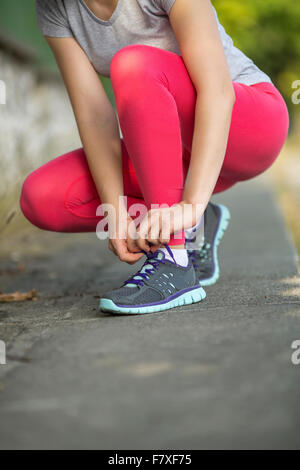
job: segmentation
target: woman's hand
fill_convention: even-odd
[[[109,244],[109,248],[120,260],[129,264],[133,264],[140,260],[144,255],[144,253],[141,253],[139,247],[136,242],[137,235],[136,234],[136,228],[133,220],[128,214],[124,212],[121,216],[118,215],[115,222],[110,222],[114,224],[111,226],[109,222],[109,231],[110,235]]]
[[[164,244],[169,243],[171,235],[184,229],[191,228],[199,222],[204,212],[205,208],[204,204],[188,204],[183,201],[170,207],[149,210],[144,219],[143,219],[137,232],[138,238],[136,241],[136,245],[140,250],[150,251],[149,243],[154,245],[152,251],[154,251]]]

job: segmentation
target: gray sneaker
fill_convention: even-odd
[[[197,281],[195,271],[191,261],[187,267],[183,267],[176,264],[171,249],[166,245],[169,252],[174,261],[167,260],[163,251],[158,250],[154,253],[147,254],[147,259],[141,269],[120,288],[107,292],[101,299],[99,307],[103,312],[111,312],[117,314],[143,314],[161,311],[184,305],[195,303],[200,301],[206,297],[206,293]]]
[[[190,262],[193,264],[198,280],[203,286],[207,286],[215,284],[219,277],[220,273],[218,257],[218,246],[228,226],[230,218],[229,210],[224,205],[209,203],[204,214],[204,239],[200,240],[197,237],[197,232],[192,240],[186,240],[186,245]]]

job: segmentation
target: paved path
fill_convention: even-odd
[[[8,364],[0,367],[0,448],[100,448],[104,449],[177,448],[295,448],[300,446],[299,421],[300,366],[291,364],[291,343],[300,337],[300,282],[296,275],[295,253],[271,193],[263,178],[237,187],[218,199],[230,207],[233,219],[221,247],[221,279],[216,286],[207,288],[207,299],[200,304],[149,316],[115,317],[97,313],[97,296],[112,286],[117,286],[134,268],[119,263],[92,234],[74,235],[39,233],[34,239],[36,255],[25,257],[26,269],[17,273],[9,272],[12,263],[6,260],[1,264],[0,290],[5,291],[37,289],[40,295],[38,301],[15,304],[0,304],[0,339],[6,339],[8,346]]]

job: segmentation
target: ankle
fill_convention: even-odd
[[[163,248],[162,250],[164,253],[166,259],[172,262],[175,260],[176,264],[183,267],[187,267],[189,262],[187,251],[183,245],[177,245],[171,246],[169,245],[170,250],[171,248],[172,256],[167,249],[168,248]]]

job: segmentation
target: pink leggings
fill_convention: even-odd
[[[155,47],[143,45],[130,45],[117,52],[111,62],[111,77],[121,129],[123,134],[122,148],[124,191],[129,205],[143,202],[147,205],[167,203],[171,205],[180,201],[189,164],[193,135],[196,92],[182,58],[176,54]],[[236,98],[233,111],[226,156],[214,193],[226,190],[238,182],[252,178],[264,172],[276,159],[287,137],[289,122],[287,107],[281,95],[274,85],[265,82],[249,86],[233,82]],[[20,202],[23,213],[30,222],[42,229],[61,232],[94,232],[101,217],[95,215],[100,201],[87,162],[84,150],[80,148],[52,160],[30,174],[24,182]],[[185,238],[176,239],[175,243],[182,244]]]

